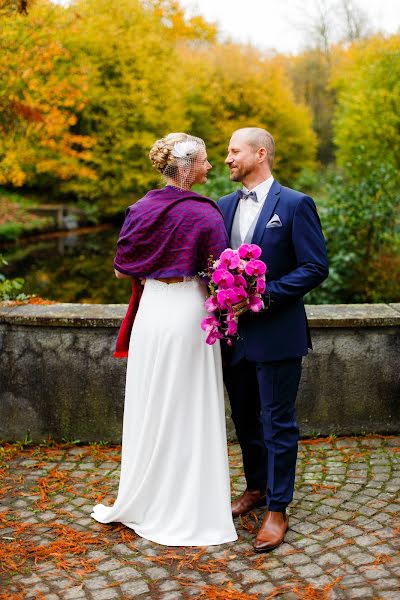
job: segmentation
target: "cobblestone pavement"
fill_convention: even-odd
[[[270,554],[256,555],[252,549],[253,534],[263,514],[260,510],[237,522],[239,541],[218,547],[196,548],[167,548],[139,538],[131,531],[119,525],[100,525],[89,518],[92,505],[97,501],[112,502],[117,489],[119,468],[119,448],[100,445],[82,446],[50,444],[39,446],[3,445],[0,454],[0,472],[2,479],[0,490],[0,598],[4,600],[34,599],[43,600],[108,600],[124,598],[172,600],[192,597],[213,600],[264,600],[273,598],[315,600],[350,598],[400,600],[399,510],[400,468],[400,436],[306,440],[301,444],[295,500],[290,508],[290,528],[284,544]],[[244,485],[239,447],[231,444],[229,451],[234,496],[240,494]]]

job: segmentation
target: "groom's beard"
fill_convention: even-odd
[[[237,166],[232,170],[230,167],[230,180],[236,182],[242,182],[244,178],[245,178],[252,173],[254,169],[254,165],[253,164],[251,165],[247,165]]]

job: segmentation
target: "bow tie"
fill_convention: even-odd
[[[247,193],[243,190],[238,190],[239,198],[240,199],[246,200],[249,199],[253,200],[254,202],[258,202],[257,196],[256,192],[252,191]]]

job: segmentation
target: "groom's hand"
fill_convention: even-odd
[[[236,319],[242,314],[248,311],[249,310],[249,306],[247,300],[243,300],[243,301],[232,306],[235,316]]]
[[[233,305],[232,306],[236,321],[240,315],[250,310],[251,310],[249,302],[250,300],[246,299],[241,302]],[[260,312],[264,312],[270,308],[272,301],[269,293],[261,294],[261,299],[263,303],[263,307]]]

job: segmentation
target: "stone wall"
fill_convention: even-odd
[[[0,306],[0,439],[7,440],[23,439],[27,436],[35,441],[40,441],[50,436],[57,440],[103,441],[120,442],[126,361],[112,357],[117,331],[126,309],[123,305],[54,304],[48,305]],[[400,432],[400,304],[378,305],[343,305],[307,306],[307,312],[312,333],[314,349],[304,360],[304,368],[298,400],[298,418],[303,435],[356,434],[368,432],[381,433]],[[234,433],[227,408],[228,434],[233,439]]]

